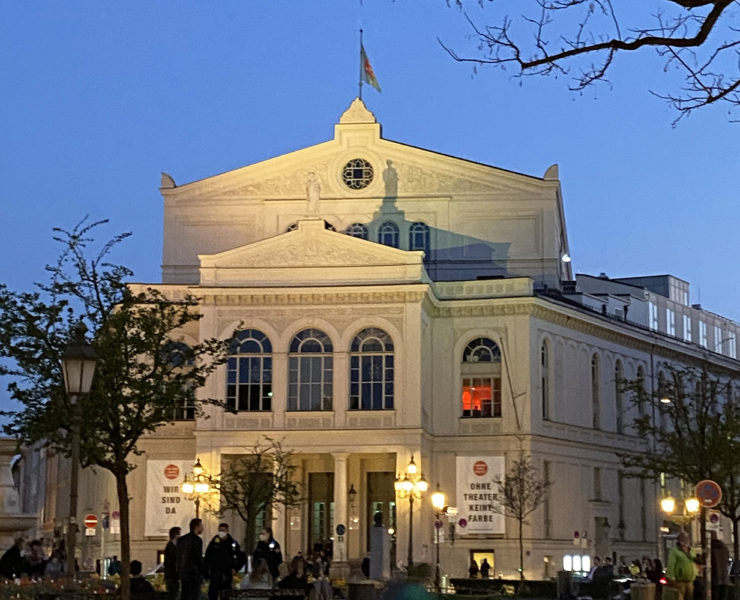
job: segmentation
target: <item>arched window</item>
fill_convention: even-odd
[[[349,236],[365,240],[369,239],[368,238],[368,230],[366,225],[361,223],[354,223],[347,227],[345,233]]]
[[[623,404],[623,391],[624,379],[622,362],[618,360],[616,363],[614,374],[615,397],[616,429],[617,433],[623,433],[624,427],[624,417],[623,412],[624,408]]]
[[[358,333],[352,341],[350,351],[350,410],[381,410],[394,408],[394,364],[393,343],[389,335],[383,330],[376,328],[367,328]]]
[[[550,419],[550,405],[551,401],[550,396],[550,365],[549,346],[547,342],[543,341],[541,348],[540,359],[541,400],[542,417],[545,421]]]
[[[378,240],[381,244],[392,247],[397,248],[399,247],[399,227],[394,223],[389,221],[382,224],[378,231]]]
[[[173,371],[184,369],[193,365],[194,361],[193,351],[187,344],[177,341],[171,341],[165,344],[161,352],[162,361],[170,366]],[[181,395],[175,403],[172,410],[172,420],[176,421],[191,420],[195,419],[195,393],[193,387],[185,386],[181,390]]]
[[[264,333],[255,329],[238,331],[231,343],[230,354],[227,363],[227,407],[233,411],[270,411],[272,396],[272,350],[270,341]]]
[[[501,417],[501,355],[498,345],[488,338],[478,338],[471,341],[466,347],[463,353],[461,368],[462,384],[462,417]]]
[[[298,333],[292,340],[289,349],[288,411],[325,411],[332,410],[332,403],[333,347],[330,339],[324,332],[317,329],[306,329]]]
[[[601,424],[600,421],[600,365],[598,356],[594,354],[591,359],[591,385],[592,407],[592,425],[594,429],[600,429]]]
[[[409,250],[422,250],[425,254],[425,259],[428,258],[430,247],[430,238],[429,227],[422,222],[415,222],[410,225],[409,230]]]

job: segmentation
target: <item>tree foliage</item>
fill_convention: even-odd
[[[301,490],[295,478],[297,467],[294,461],[294,452],[283,449],[280,441],[265,436],[263,440],[259,440],[244,454],[232,457],[226,461],[220,474],[210,478],[211,486],[220,493],[219,506],[214,509],[219,515],[227,511],[234,511],[245,522],[245,549],[254,542],[256,531],[256,518],[263,511],[269,511],[271,506],[278,504],[287,508],[299,505],[301,498]]]
[[[55,229],[55,238],[63,247],[56,264],[45,267],[50,278],[30,292],[16,292],[0,285],[0,357],[7,359],[0,367],[0,374],[11,377],[7,390],[21,408],[3,413],[9,420],[4,431],[28,446],[41,442],[68,454],[70,447],[71,408],[64,387],[60,358],[78,321],[86,322],[98,358],[91,393],[80,401],[82,421],[80,457],[82,465],[96,465],[109,471],[115,476],[121,519],[121,551],[123,576],[127,578],[130,558],[129,521],[129,497],[126,476],[135,467],[130,458],[141,453],[139,443],[142,437],[172,420],[183,402],[194,402],[197,411],[206,400],[196,400],[194,390],[203,385],[210,373],[227,358],[228,342],[212,339],[188,346],[181,343],[182,329],[200,319],[196,299],[187,295],[174,299],[155,289],[130,287],[126,282],[132,274],[126,267],[109,262],[111,251],[130,234],[117,235],[95,252],[92,232],[107,221],[88,223],[84,220],[70,231]],[[121,590],[128,595],[126,578]]]
[[[633,402],[638,405],[640,416],[634,420],[635,433],[648,442],[646,451],[635,454],[620,454],[621,463],[632,473],[656,481],[665,476],[681,481],[692,487],[700,481],[707,479],[717,482],[722,489],[722,502],[717,508],[732,521],[734,533],[734,555],[738,558],[738,527],[740,516],[740,410],[733,378],[727,374],[713,373],[706,367],[669,367],[659,376],[657,392],[645,388],[642,381],[626,381],[625,387]]]
[[[526,517],[533,512],[544,502],[551,483],[541,477],[537,468],[532,462],[531,458],[521,451],[503,477],[496,480],[498,488],[497,498],[499,504],[494,503],[492,509],[496,512],[514,518],[518,524],[519,556],[519,568],[520,578],[524,580],[523,527],[526,522]]]
[[[664,74],[679,73],[681,81],[673,91],[651,92],[670,103],[678,113],[676,121],[698,108],[717,103],[726,104],[732,114],[740,105],[740,36],[735,25],[738,15],[738,3],[734,0],[653,0],[638,3],[616,0],[511,0],[507,3],[479,0],[480,5],[495,4],[495,9],[517,11],[516,17],[498,12],[494,17],[496,24],[479,25],[465,12],[477,44],[477,55],[463,57],[445,43],[440,42],[455,60],[515,68],[515,76],[534,75],[569,76],[571,90],[582,90],[598,82],[607,82],[609,73],[620,56],[647,51],[657,52],[663,64]],[[463,0],[455,0],[455,4],[462,9]]]

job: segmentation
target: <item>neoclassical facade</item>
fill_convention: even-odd
[[[411,541],[414,562],[434,563],[438,545],[442,572],[464,576],[471,558],[489,557],[495,575],[514,576],[518,567],[517,523],[496,513],[493,482],[523,451],[552,484],[546,500],[528,519],[524,532],[526,577],[553,577],[565,558],[611,554],[632,558],[656,553],[660,540],[656,485],[624,476],[616,452],[641,452],[645,442],[634,435],[630,425],[637,412],[619,390],[618,380],[642,378],[652,386],[662,365],[703,359],[732,376],[737,375],[736,323],[688,305],[688,283],[669,276],[628,280],[572,275],[557,165],[550,166],[542,177],[520,174],[383,139],[375,116],[356,98],[340,119],[330,141],[182,186],[163,174],[164,240],[161,291],[174,298],[189,293],[199,297],[203,318],[182,334],[182,343],[237,334],[230,359],[199,393],[225,402],[230,410],[209,406],[207,418],[192,420],[186,405],[175,421],[150,436],[131,476],[134,556],[152,565],[169,525],[185,525],[194,508],[177,488],[197,457],[212,474],[268,435],[295,453],[304,499],[300,507],[258,516],[269,521],[288,556],[332,539],[335,563],[357,564],[367,551],[375,512],[394,533],[394,563],[406,565]],[[413,458],[431,489],[413,504],[396,496],[394,482]],[[104,474],[88,474],[80,511],[98,512],[104,500],[115,501],[114,487]],[[430,497],[437,484],[457,511],[436,528]],[[41,531],[61,524],[62,490],[40,516]],[[98,531],[89,541],[89,557],[108,555]],[[207,534],[215,530],[216,517],[208,515]],[[233,529],[244,529],[232,515]]]

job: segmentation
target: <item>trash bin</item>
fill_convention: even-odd
[[[651,583],[633,582],[630,586],[630,594],[631,600],[655,600],[655,584]]]
[[[356,582],[348,582],[348,600],[376,600],[376,587],[373,581],[360,581]]]
[[[572,590],[572,572],[568,571],[558,571],[556,583],[557,597],[558,600],[567,600],[573,597]]]

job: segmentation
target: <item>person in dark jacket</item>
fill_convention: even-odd
[[[22,556],[22,551],[24,546],[24,542],[23,538],[17,538],[13,546],[4,553],[0,559],[0,576],[8,579],[12,579],[20,577],[22,573],[28,571],[25,561]]]
[[[164,577],[168,600],[177,600],[179,591],[179,581],[177,569],[177,554],[176,543],[181,534],[181,527],[172,527],[169,531],[169,541],[164,550]]]
[[[205,553],[205,565],[210,581],[208,593],[209,600],[218,600],[222,591],[232,589],[233,576],[244,564],[243,554],[238,543],[229,533],[229,527],[227,523],[220,523],[217,534],[210,542]]]
[[[253,555],[253,564],[258,564],[259,560],[265,560],[273,580],[276,581],[279,574],[278,566],[283,562],[283,559],[280,544],[274,539],[272,529],[266,526],[260,534],[260,538]]]
[[[189,524],[189,533],[178,538],[176,545],[176,558],[177,570],[181,588],[181,600],[199,600],[200,587],[205,571],[203,556],[203,540],[199,537],[203,530],[202,520],[194,517]]]
[[[145,579],[142,575],[142,563],[136,559],[130,562],[130,589],[132,598],[142,594],[153,594],[154,590],[150,582]]]

